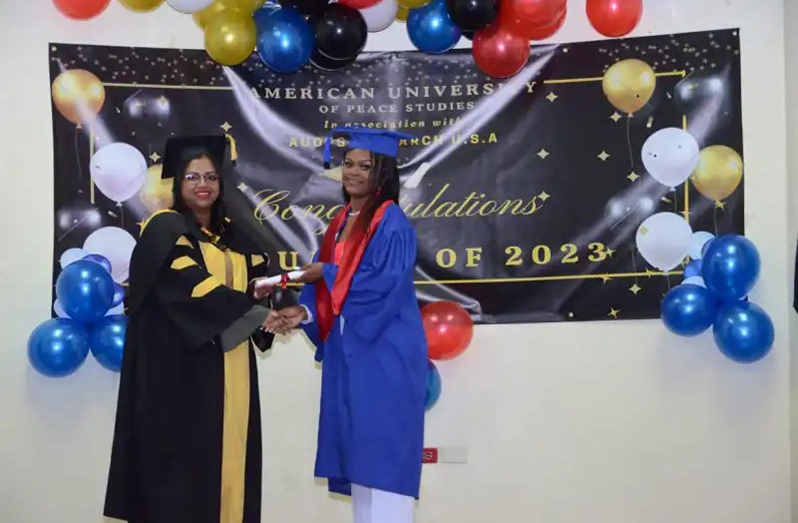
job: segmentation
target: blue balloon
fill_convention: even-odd
[[[761,264],[759,253],[753,243],[745,237],[737,235],[729,235],[715,238],[710,244],[702,261],[702,274],[708,289],[712,291],[722,300],[727,301],[743,299],[753,287],[759,275]]]
[[[281,73],[293,73],[302,68],[309,60],[315,46],[315,36],[313,30],[298,11],[288,8],[281,8],[268,15],[263,21],[258,38],[257,45],[258,53],[261,59],[271,70]]]
[[[437,402],[441,394],[442,386],[441,378],[438,369],[432,361],[428,361],[428,371],[425,396],[425,410],[429,411]]]
[[[69,265],[63,269],[56,282],[56,291],[59,302],[64,310],[70,318],[87,323],[93,323],[103,318],[113,303],[114,295],[114,282],[110,274],[100,264],[85,260],[80,260]]]
[[[280,9],[280,5],[272,2],[266,2],[264,5],[253,13],[253,18],[259,34],[262,30],[262,27],[266,20],[271,14]]]
[[[712,325],[717,313],[718,303],[716,297],[707,289],[693,284],[683,284],[670,290],[666,295],[661,304],[661,317],[667,329],[676,334],[687,337],[697,335],[705,331]]]
[[[766,312],[758,306],[750,302],[743,301],[732,304],[725,305],[719,312],[714,324],[714,338],[722,353],[734,361],[742,363],[751,363],[764,357],[773,345],[775,333],[772,321]]]
[[[701,269],[702,265],[701,260],[694,260],[686,266],[683,274],[685,279],[692,277],[699,276],[701,275]]]
[[[433,54],[443,53],[453,48],[461,38],[462,32],[451,19],[446,7],[445,0],[433,0],[433,1],[417,9],[410,10],[407,20],[407,28],[408,34],[414,46],[422,52]]]
[[[94,326],[90,333],[89,346],[92,353],[99,363],[105,368],[115,372],[121,371],[124,350],[126,329],[128,322],[128,317],[121,315],[115,315],[106,317]]]
[[[49,377],[63,377],[71,374],[77,370],[85,360],[89,352],[88,343],[88,334],[84,325],[71,319],[61,318],[55,318],[42,323],[33,331],[28,341],[28,357],[33,367],[40,373]]]
[[[99,264],[104,267],[107,272],[112,273],[112,266],[110,261],[105,257],[101,255],[97,254],[89,254],[83,258],[83,260],[90,261]]]
[[[111,306],[111,308],[115,307],[123,303],[125,296],[125,290],[123,286],[118,283],[114,282],[114,289],[113,300]]]

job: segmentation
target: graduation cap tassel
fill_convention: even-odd
[[[236,141],[230,134],[225,134],[225,136],[228,141],[230,145],[230,156],[231,162],[235,163],[238,159],[238,155]]]

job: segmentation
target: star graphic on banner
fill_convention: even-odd
[[[546,98],[548,100],[552,103],[559,97],[552,91],[549,94]]]
[[[608,317],[612,317],[615,319],[619,318],[618,317],[618,315],[621,311],[617,309],[611,307],[611,309],[609,313],[608,312]]]
[[[153,163],[157,163],[157,161],[161,158],[159,154],[157,152],[153,152],[149,157]]]
[[[604,284],[612,280],[611,276],[607,274],[603,275],[602,274],[601,278]]]
[[[626,177],[632,182],[638,181],[637,180],[641,177],[634,172],[632,172]]]
[[[228,123],[230,122],[225,121],[224,124],[220,125],[220,129],[221,127],[226,133],[230,133],[229,132],[232,127],[233,126]]]
[[[607,248],[606,251],[607,254],[611,259],[616,251],[617,253],[617,251],[611,248]]]
[[[242,182],[237,186],[237,189],[242,192],[249,189],[248,185],[246,183]]]
[[[157,99],[158,103],[162,104],[160,105],[165,105],[168,103],[168,99],[163,95],[161,97]]]
[[[544,202],[550,198],[550,195],[544,191],[537,196]]]
[[[641,226],[639,229],[639,232],[641,236],[645,236],[649,231],[648,230],[645,226]]]
[[[597,157],[602,161],[606,161],[610,156],[606,151],[602,151]]]
[[[715,203],[715,207],[716,209],[725,210],[726,203],[721,201],[716,201]]]
[[[636,295],[643,289],[635,283],[629,289],[629,291]]]
[[[649,278],[651,278],[654,274],[650,269],[646,269],[645,272],[646,276]]]
[[[545,160],[547,156],[551,155],[545,149],[541,149],[537,154],[541,159]]]

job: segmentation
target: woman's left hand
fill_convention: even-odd
[[[323,262],[315,262],[317,263],[312,263],[305,266],[301,269],[305,272],[299,279],[300,282],[305,283],[314,283],[322,279],[323,275]]]

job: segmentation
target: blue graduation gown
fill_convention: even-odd
[[[413,281],[417,252],[416,232],[399,206],[391,205],[386,211],[365,252],[353,279],[341,316],[337,317],[326,342],[321,342],[315,322],[305,325],[305,331],[317,348],[316,359],[322,362],[321,402],[315,476],[328,479],[330,491],[350,495],[351,483],[418,498],[423,450],[424,400],[427,375],[427,347]],[[315,285],[305,285],[300,300],[317,317],[315,302]],[[325,264],[323,269],[324,281],[331,293],[338,269],[335,264]]]

